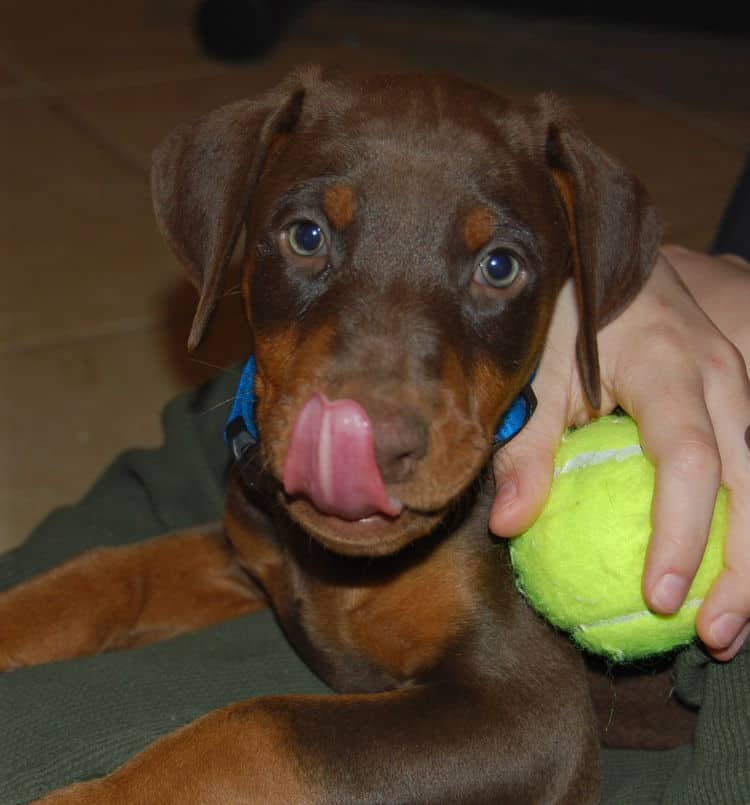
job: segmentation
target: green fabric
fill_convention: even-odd
[[[0,675],[0,805],[20,805],[61,784],[101,776],[159,736],[223,704],[266,693],[321,692],[327,688],[295,657],[269,612],[261,612],[154,645]],[[222,440],[223,422],[236,378],[226,374],[200,390],[182,396],[168,406],[164,415],[165,444],[157,450],[132,450],[119,458],[78,505],[56,512],[36,529],[27,543],[0,559],[0,591],[89,547],[124,544],[220,517],[228,455]],[[701,708],[695,745],[666,752],[604,752],[605,784],[603,801],[609,805],[750,803],[750,651],[727,665],[712,662],[694,646],[682,654],[677,664],[676,685],[681,696]]]

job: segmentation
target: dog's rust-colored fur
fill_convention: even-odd
[[[0,670],[145,643],[270,605],[301,656],[340,696],[258,698],[217,711],[158,742],[105,779],[71,787],[44,798],[47,803],[365,803],[596,802],[600,791],[599,736],[582,657],[532,612],[516,591],[504,547],[491,539],[486,526],[493,487],[489,463],[497,419],[525,385],[541,354],[558,291],[572,276],[582,313],[577,358],[592,407],[600,397],[595,333],[630,302],[649,274],[660,235],[657,217],[638,181],[590,141],[551,95],[521,108],[457,79],[419,75],[329,78],[314,70],[300,72],[260,100],[240,101],[174,132],[154,154],[153,189],[157,218],[170,245],[201,292],[189,346],[199,344],[221,292],[225,269],[243,227],[247,246],[242,286],[257,364],[257,415],[261,452],[252,489],[234,472],[222,528],[168,536],[136,546],[88,553],[0,597],[0,617],[11,626],[0,644]],[[372,422],[377,463],[387,489],[406,505],[401,515],[350,522],[319,512],[304,496],[287,497],[280,482],[295,416],[314,392],[358,401]],[[496,288],[477,280],[477,265],[494,248],[513,254],[521,269],[510,287]],[[310,219],[322,228],[328,245],[322,254],[306,257],[289,248],[289,226]],[[604,687],[595,695],[610,722],[612,698]]]

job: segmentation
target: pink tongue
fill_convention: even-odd
[[[283,472],[284,488],[288,495],[305,494],[319,511],[348,520],[358,520],[376,513],[397,516],[403,507],[399,502],[388,496],[376,463],[371,423],[365,411],[354,401],[347,399],[330,402],[323,394],[315,393],[297,415]]]

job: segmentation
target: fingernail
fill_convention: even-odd
[[[732,648],[738,653],[748,647],[748,637],[750,634],[750,624],[746,624],[738,636],[735,640]]]
[[[729,646],[736,637],[739,631],[745,623],[746,619],[734,613],[726,613],[716,618],[711,624],[708,631],[710,645],[717,648],[722,647]]]
[[[677,610],[681,605],[687,592],[688,586],[687,580],[683,577],[676,574],[669,573],[664,575],[654,587],[650,600],[653,609],[662,613],[671,613]]]

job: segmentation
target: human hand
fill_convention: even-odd
[[[740,258],[712,258],[674,247],[663,250],[646,286],[628,309],[599,333],[603,414],[619,405],[638,421],[645,452],[657,467],[652,517],[653,531],[643,579],[644,598],[654,611],[668,614],[680,607],[703,555],[718,487],[723,482],[730,492],[730,523],[725,554],[725,568],[701,607],[695,624],[699,635],[715,658],[727,661],[739,651],[750,629],[750,382],[743,357],[731,338],[750,360],[750,325],[745,322],[750,290],[750,271]],[[582,424],[590,419],[575,361],[577,310],[571,283],[561,293],[552,323],[549,339],[534,384],[539,406],[525,429],[495,457],[498,491],[490,516],[490,530],[501,535],[517,535],[530,525],[544,506],[552,477],[554,454],[564,430],[571,424]],[[699,300],[700,307],[680,278],[682,273]],[[724,336],[704,308],[726,332]]]

